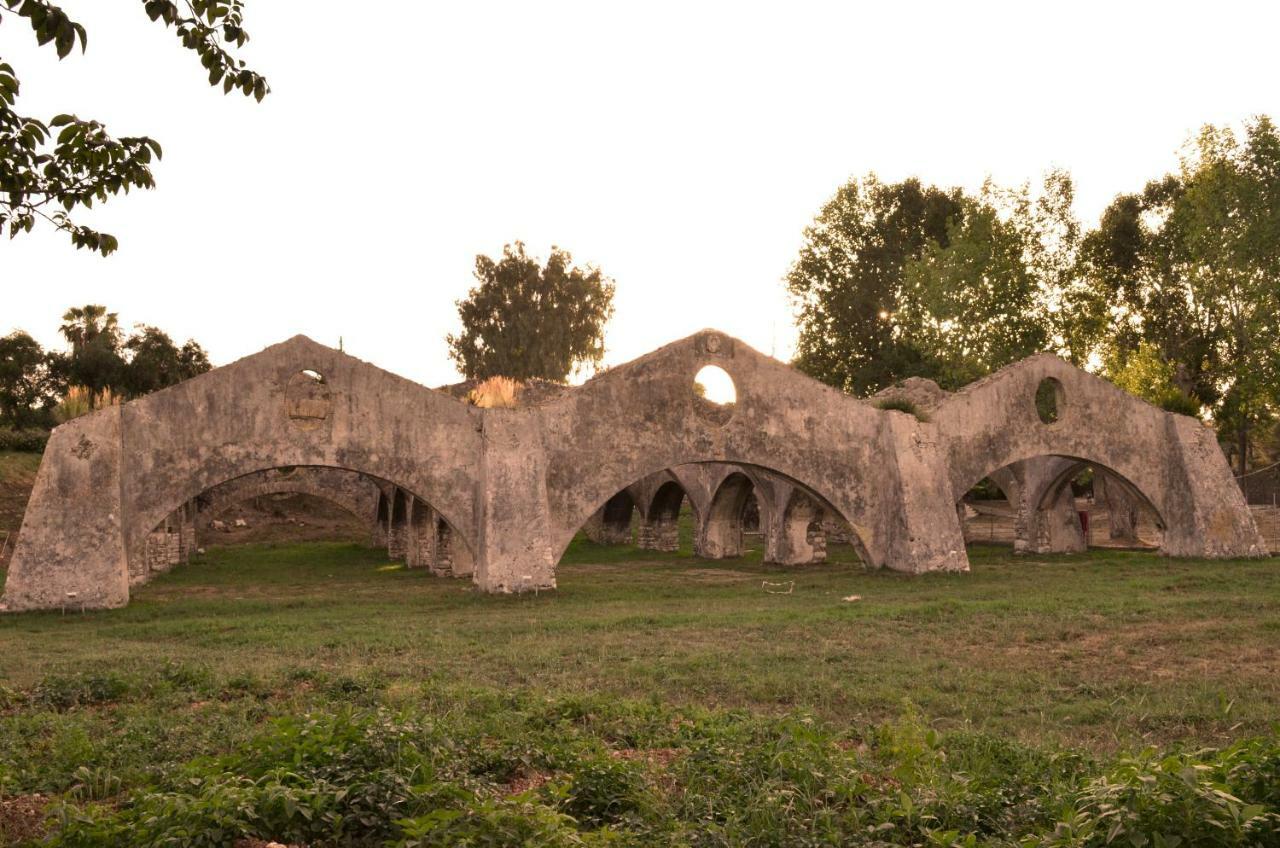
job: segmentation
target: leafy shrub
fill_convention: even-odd
[[[30,696],[33,703],[59,710],[64,710],[79,706],[111,703],[119,700],[125,696],[129,689],[128,683],[116,674],[80,674],[68,676],[48,676],[37,685]]]
[[[664,707],[587,696],[552,700],[508,693],[431,693],[431,706],[403,712],[345,706],[277,719],[230,754],[197,758],[177,767],[131,776],[104,762],[72,771],[50,844],[68,846],[151,845],[231,846],[244,837],[315,846],[561,846],[894,845],[1054,848],[1061,846],[1280,845],[1280,735],[1243,741],[1225,750],[1142,754],[1101,764],[1071,752],[1045,751],[976,732],[939,733],[910,708],[898,721],[859,730],[856,743],[804,714],[778,718],[711,710],[674,711]],[[0,755],[0,783],[19,784],[6,774]]]
[[[924,422],[928,422],[928,416],[918,409],[915,403],[908,399],[903,397],[890,397],[879,400],[875,403],[876,407],[882,410],[891,410],[903,412],[911,415],[917,418],[917,420]]]
[[[1164,410],[1192,417],[1199,418],[1201,411],[1201,403],[1193,397],[1178,389],[1171,387],[1160,395],[1158,405]]]
[[[1273,845],[1280,842],[1280,812],[1263,804],[1248,803],[1235,795],[1233,786],[1223,779],[1225,763],[1238,757],[1232,750],[1215,759],[1214,752],[1163,756],[1151,748],[1134,757],[1121,758],[1106,774],[1087,780],[1051,833],[1024,843],[1030,848],[1057,846],[1100,846],[1118,844],[1168,846],[1188,845],[1209,846]],[[1273,775],[1277,762],[1274,748],[1254,762]]]
[[[399,848],[453,848],[460,845],[478,848],[506,848],[511,845],[526,848],[566,848],[607,844],[608,833],[585,834],[578,831],[572,818],[527,800],[516,799],[511,801],[484,801],[466,811],[440,809],[421,817],[397,822],[404,834],[395,845]]]
[[[41,429],[15,429],[0,428],[0,451],[28,452],[43,453],[51,433]]]

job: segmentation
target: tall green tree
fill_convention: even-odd
[[[170,386],[210,370],[211,366],[206,352],[193,340],[188,340],[180,349],[168,334],[156,327],[143,325],[129,337],[123,345],[129,359],[122,370],[120,387],[128,397],[137,397]]]
[[[819,379],[857,394],[870,393],[911,375],[929,377],[952,389],[1011,362],[1054,345],[1058,294],[1072,274],[1080,228],[1071,211],[1072,182],[1064,172],[1051,172],[1036,196],[1028,186],[1008,190],[988,182],[976,196],[921,186],[916,180],[885,186],[873,176],[844,185],[806,232],[806,243],[788,277],[788,286],[799,311],[800,338],[794,364]]]
[[[563,382],[578,368],[598,365],[604,354],[604,326],[613,314],[614,282],[594,266],[574,267],[570,253],[553,246],[546,264],[527,254],[523,242],[505,245],[500,261],[477,255],[474,275],[478,284],[470,290],[467,298],[457,303],[463,331],[446,337],[451,358],[468,380],[504,376],[519,380],[534,378]]]
[[[787,286],[797,310],[799,334],[793,365],[818,379],[855,394],[871,393],[921,369],[920,353],[897,333],[896,315],[900,312],[903,270],[908,260],[918,258],[928,244],[949,245],[951,223],[962,214],[962,192],[922,186],[916,178],[888,185],[872,174],[842,185],[804,233],[804,244],[787,277]]]
[[[108,312],[104,305],[91,304],[81,307],[71,307],[64,315],[60,331],[71,347],[62,367],[67,383],[84,387],[90,392],[90,401],[95,401],[108,389],[114,390],[119,387],[125,364],[121,349],[122,341],[117,314]]]
[[[10,238],[31,230],[39,220],[67,233],[75,246],[109,254],[119,247],[116,237],[73,221],[71,213],[132,189],[151,189],[156,184],[150,166],[163,155],[159,143],[145,136],[113,138],[101,122],[61,113],[46,121],[18,114],[16,106],[21,84],[14,67],[0,59],[0,230],[7,228]],[[236,89],[260,101],[270,90],[265,79],[231,53],[249,39],[243,27],[244,0],[135,0],[149,18],[173,29],[184,47],[197,53],[211,85],[222,85],[225,93]],[[60,59],[68,57],[78,44],[82,52],[87,48],[87,31],[50,0],[0,0],[0,25],[12,20],[26,20],[40,45],[51,44]]]
[[[1207,407],[1241,474],[1249,467],[1250,434],[1274,416],[1280,401],[1280,327],[1280,133],[1267,117],[1246,123],[1243,140],[1228,128],[1205,127],[1184,152],[1178,172],[1148,184],[1140,194],[1118,196],[1103,215],[1099,227],[1084,238],[1079,279],[1067,298],[1067,312],[1078,337],[1100,357],[1110,376],[1144,370],[1142,359],[1153,354],[1166,364],[1171,381],[1182,397],[1165,394],[1175,407]]]
[[[25,428],[41,426],[47,422],[50,410],[56,401],[57,382],[49,367],[49,358],[38,342],[25,332],[15,331],[0,339],[0,424],[15,428]]]

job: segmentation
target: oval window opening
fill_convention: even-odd
[[[1035,397],[1035,405],[1038,416],[1043,423],[1050,424],[1057,422],[1060,417],[1060,409],[1063,403],[1063,388],[1060,382],[1053,378],[1045,378],[1038,385]]]
[[[694,392],[700,398],[717,406],[729,406],[736,403],[736,388],[732,379],[726,371],[718,366],[709,365],[702,368],[694,378]]]

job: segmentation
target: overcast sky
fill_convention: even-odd
[[[871,3],[386,3],[249,1],[246,27],[254,38],[245,54],[274,88],[263,104],[208,88],[197,57],[145,16],[137,0],[63,0],[62,6],[89,30],[89,51],[60,62],[11,15],[0,28],[0,54],[20,72],[19,112],[46,117],[65,110],[102,120],[115,135],[149,134],[165,146],[156,190],[117,199],[80,217],[120,238],[120,252],[107,259],[73,250],[65,236],[46,231],[0,243],[0,334],[20,327],[53,346],[61,313],[71,304],[105,303],[128,325],[144,321],[203,344],[219,365],[300,332],[431,386],[456,379],[443,338],[457,327],[454,303],[470,287],[474,257],[520,238],[539,256],[556,243],[617,279],[616,317],[607,330],[608,363],[620,363],[705,326],[715,326],[785,360],[796,335],[781,279],[799,248],[803,228],[844,180],[867,173],[975,188],[989,175],[1006,184],[1038,179],[1048,167],[1065,166],[1077,180],[1079,215],[1090,224],[1111,198],[1175,167],[1177,149],[1199,125],[1280,113],[1280,5],[1273,2]]]

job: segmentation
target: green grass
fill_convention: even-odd
[[[464,812],[450,822],[358,831],[396,840],[425,827],[445,844],[464,844],[450,828],[481,820],[495,828],[544,826],[555,838],[530,844],[578,844],[606,825],[648,844],[853,844],[860,831],[843,818],[827,842],[808,827],[849,802],[823,792],[856,794],[871,826],[898,821],[886,844],[930,844],[927,830],[979,834],[978,844],[1053,830],[1062,804],[1078,811],[1098,779],[1161,784],[1162,756],[1125,760],[1125,752],[1192,750],[1272,737],[1280,695],[1280,561],[1175,561],[1142,552],[1016,558],[1002,548],[973,547],[971,574],[910,577],[863,569],[847,548],[834,548],[832,564],[787,569],[761,564],[758,553],[720,562],[594,544],[579,538],[559,565],[557,592],[501,597],[388,562],[383,552],[336,542],[217,549],[135,591],[130,606],[110,612],[0,616],[0,796],[38,792],[64,797],[86,823],[61,825],[64,844],[113,844],[145,809],[167,820],[211,820],[208,805],[247,803],[262,816],[238,832],[326,844],[314,832],[264,820],[258,792],[286,792],[244,753],[256,745],[301,746],[293,721],[354,722],[359,742],[409,723],[413,749],[432,763],[390,780],[426,780],[433,788],[394,813],[410,819],[440,808]],[[998,825],[969,809],[977,772],[1004,805],[1038,804],[1036,813]],[[711,805],[722,838],[703,840],[694,801]],[[530,777],[537,785],[528,799],[511,802],[508,784]],[[762,582],[795,583],[791,594],[767,594]],[[288,791],[313,792],[324,782],[313,774]],[[904,825],[924,804],[936,819]],[[874,806],[904,801],[914,805],[910,814]],[[608,813],[610,796],[635,814]],[[99,795],[112,801],[103,811],[85,805]],[[1280,764],[1255,751],[1263,769]],[[594,801],[578,797],[595,780]]]
[[[830,721],[879,721],[896,715],[910,701],[941,728],[972,727],[1035,742],[1062,742],[1099,751],[1177,741],[1215,744],[1241,732],[1262,732],[1275,717],[1280,690],[1275,664],[1280,648],[1280,566],[1276,560],[1229,562],[1174,561],[1146,554],[1092,552],[1088,556],[1013,558],[1004,548],[974,548],[972,574],[906,577],[846,563],[787,569],[761,565],[755,555],[719,563],[575,541],[558,571],[559,590],[534,596],[496,597],[476,592],[469,582],[436,578],[389,563],[381,552],[348,543],[218,549],[138,590],[127,609],[79,615],[37,614],[0,618],[0,681],[22,689],[47,676],[103,669],[130,672],[172,661],[203,664],[221,676],[251,671],[266,678],[302,666],[334,674],[525,688],[554,695],[596,693],[780,713],[800,707]],[[764,581],[796,583],[792,594],[766,594]]]

